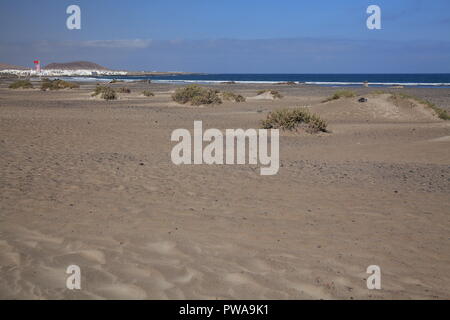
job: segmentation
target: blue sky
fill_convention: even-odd
[[[116,69],[211,72],[220,73],[390,73],[441,72],[450,73],[450,1],[446,0],[345,0],[317,0],[313,1],[299,0],[214,0],[166,1],[152,0],[142,1],[86,0],[82,1],[48,0],[1,0],[0,5],[0,62],[29,66],[36,57],[45,63],[84,60],[93,61]],[[382,30],[368,30],[366,26],[366,8],[372,4],[380,5],[382,12]],[[81,30],[67,30],[66,25],[66,7],[75,3],[81,7]]]

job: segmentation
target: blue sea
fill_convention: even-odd
[[[146,76],[114,76],[96,77],[97,80],[104,80],[119,79],[132,81],[135,80],[150,80],[157,83],[200,83],[204,84],[225,82],[248,83],[274,83],[291,81],[306,84],[326,86],[361,86],[365,81],[369,82],[370,86],[392,86],[399,85],[415,87],[450,87],[450,74],[188,74],[184,75]]]

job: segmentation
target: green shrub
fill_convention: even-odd
[[[201,105],[216,104],[220,104],[223,102],[222,101],[215,90],[213,90],[209,89],[201,95],[194,96],[191,101],[191,104],[195,106]]]
[[[348,98],[355,97],[356,95],[353,91],[349,90],[338,90],[340,91],[336,91],[333,96],[330,97],[323,101],[326,102],[339,99],[342,98]]]
[[[431,103],[430,103],[429,107],[431,107],[439,118],[443,120],[450,120],[450,115],[447,111],[443,109],[438,107],[435,105]]]
[[[257,95],[260,95],[265,93],[268,92],[272,95],[274,99],[281,99],[283,97],[278,91],[274,90],[259,90],[257,93]]]
[[[122,87],[118,89],[118,92],[121,93],[127,93],[127,94],[131,93],[131,90],[130,89],[125,87]]]
[[[90,95],[93,97],[98,95],[101,94],[106,87],[104,86],[100,86],[102,85],[97,84],[95,88],[93,93]]]
[[[114,89],[111,88],[106,86],[97,85],[93,94],[91,95],[94,96],[100,95],[101,98],[107,100],[113,100],[117,99],[117,95]]]
[[[101,97],[102,98],[106,100],[113,100],[117,99],[117,97],[116,93],[113,89],[108,87],[107,89],[102,92]]]
[[[218,94],[219,92],[216,90],[209,89],[200,87],[200,86],[194,84],[186,87],[177,89],[173,95],[172,94],[172,99],[177,102],[181,104],[185,104],[189,102],[192,105],[196,106],[200,105],[215,104],[221,104],[222,102]]]
[[[42,91],[51,90],[56,90],[69,88],[70,89],[79,88],[79,85],[75,83],[69,82],[62,80],[57,79],[53,80],[49,80],[48,78],[44,78],[42,81],[41,88]]]
[[[227,101],[234,101],[239,103],[240,102],[244,102],[247,100],[241,95],[235,94],[231,92],[223,92],[222,94],[222,98]]]
[[[144,90],[142,93],[144,96],[149,97],[153,97],[155,94],[152,92],[148,90]]]
[[[302,108],[297,108],[293,109],[283,109],[271,112],[268,114],[266,119],[261,122],[263,129],[271,129],[294,130],[303,129],[310,133],[327,132],[327,123],[318,116],[310,113],[308,109]]]
[[[28,80],[19,80],[9,85],[10,90],[11,89],[17,89],[22,88],[24,89],[33,88],[33,87],[32,83]]]

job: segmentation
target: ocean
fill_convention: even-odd
[[[152,82],[169,83],[201,83],[205,84],[212,83],[228,82],[245,83],[269,83],[286,82],[290,81],[308,84],[327,86],[361,86],[365,81],[369,82],[370,86],[394,86],[398,85],[414,87],[450,87],[450,74],[184,74],[186,75],[142,76],[101,76],[94,78],[98,80],[104,80],[119,79],[131,81],[136,80],[151,80]]]

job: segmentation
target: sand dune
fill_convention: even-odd
[[[391,94],[371,94],[366,96],[367,102],[360,103],[357,98],[345,98],[320,104],[314,106],[313,110],[318,113],[333,120],[333,122],[347,122],[351,121],[364,122],[406,122],[410,123],[415,122],[427,122],[437,120],[433,111],[425,106],[420,104],[416,101],[404,99],[397,101],[392,99]]]

